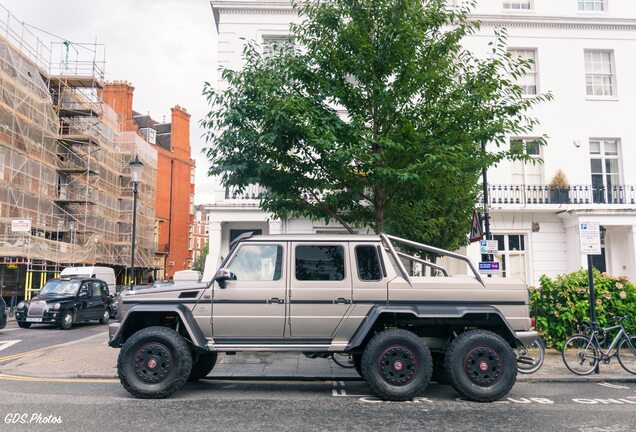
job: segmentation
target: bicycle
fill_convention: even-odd
[[[627,318],[617,316],[613,318],[619,325],[603,328],[598,328],[595,323],[590,323],[591,335],[580,334],[574,335],[567,340],[563,348],[562,357],[567,368],[572,372],[580,376],[588,375],[595,371],[601,361],[605,364],[610,363],[612,357],[616,356],[621,366],[628,372],[636,375],[636,337],[629,334],[621,322]],[[621,328],[604,353],[601,346],[605,341],[607,332]]]
[[[515,354],[517,361],[518,372],[524,374],[531,374],[539,370],[543,364],[545,355],[545,346],[543,342],[539,337],[526,346],[523,346],[515,349]]]

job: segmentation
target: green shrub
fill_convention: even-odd
[[[561,349],[565,341],[573,334],[581,331],[583,326],[581,322],[590,320],[589,308],[588,279],[587,270],[581,270],[573,273],[559,276],[553,280],[546,276],[541,277],[539,288],[530,287],[531,314],[536,318],[536,328],[548,346]],[[595,268],[594,273],[597,321],[602,326],[614,325],[613,316],[628,316],[624,324],[629,332],[636,335],[636,284],[631,283],[624,277],[615,277],[599,272]]]

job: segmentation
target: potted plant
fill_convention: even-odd
[[[569,196],[570,185],[564,172],[559,168],[554,175],[548,187],[550,191],[550,203],[570,203]]]

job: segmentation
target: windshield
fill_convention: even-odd
[[[41,291],[40,290],[40,295],[76,295],[78,291],[80,286],[80,282],[70,281],[48,281],[45,285]]]

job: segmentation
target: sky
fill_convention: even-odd
[[[127,80],[134,86],[134,110],[144,114],[148,113],[157,121],[170,121],[170,108],[178,104],[186,108],[191,115],[191,136],[192,156],[196,161],[195,200],[197,204],[210,202],[212,193],[206,172],[208,164],[201,151],[204,145],[203,131],[198,124],[208,111],[206,101],[201,94],[204,81],[214,82],[216,77],[216,31],[209,0],[0,0],[0,4],[9,10],[18,20],[75,43],[94,42],[104,44],[106,57],[105,74],[106,80]],[[55,38],[31,28],[36,33],[46,40],[55,40]]]

